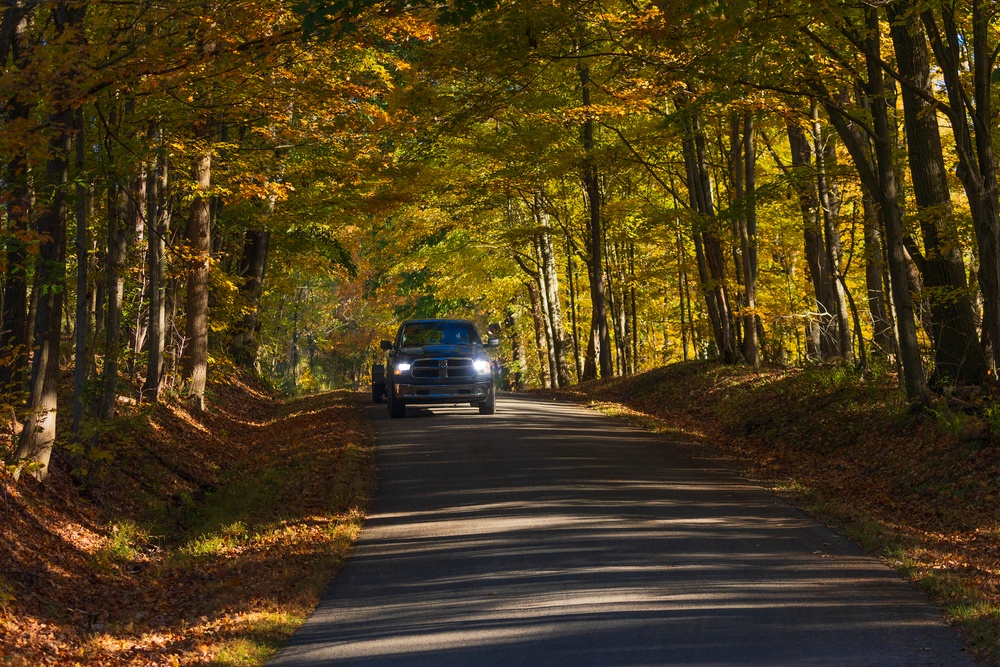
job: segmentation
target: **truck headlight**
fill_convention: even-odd
[[[473,368],[477,373],[482,374],[489,372],[491,366],[489,360],[478,359],[473,362]]]
[[[395,365],[394,372],[397,375],[410,371],[411,367],[411,363],[407,362],[400,362]]]

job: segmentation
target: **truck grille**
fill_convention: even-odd
[[[444,359],[422,359],[414,361],[411,368],[411,374],[413,378],[433,379],[431,378],[444,379],[469,378],[474,375],[472,358],[446,358]]]

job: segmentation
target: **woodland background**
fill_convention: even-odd
[[[0,7],[0,237],[0,404],[4,490],[54,477],[94,499],[120,459],[120,434],[170,413],[191,425],[228,410],[221,387],[232,381],[292,394],[365,386],[379,346],[403,317],[466,316],[500,332],[504,387],[563,389],[584,381],[636,375],[672,362],[706,360],[771,374],[821,366],[879,388],[880,401],[937,419],[959,441],[989,448],[1000,429],[995,380],[1000,351],[1000,217],[995,150],[1000,133],[1000,6],[987,0],[798,1],[590,0],[330,0],[5,0]],[[188,471],[186,484],[216,483]]]

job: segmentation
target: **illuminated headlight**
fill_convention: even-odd
[[[473,363],[474,370],[478,373],[482,374],[490,371],[490,360],[479,360],[475,360]]]
[[[398,375],[402,373],[408,372],[411,368],[411,363],[407,362],[401,362],[395,365],[395,374]]]

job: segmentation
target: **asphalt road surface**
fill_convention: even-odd
[[[378,434],[379,493],[356,550],[314,613],[270,664],[278,667],[333,665],[384,666],[417,665],[973,665],[955,635],[913,587],[839,535],[725,469],[703,450],[632,428],[580,407],[502,395],[495,416],[480,416],[473,407],[408,408],[408,419],[389,420],[384,407],[371,408]]]

